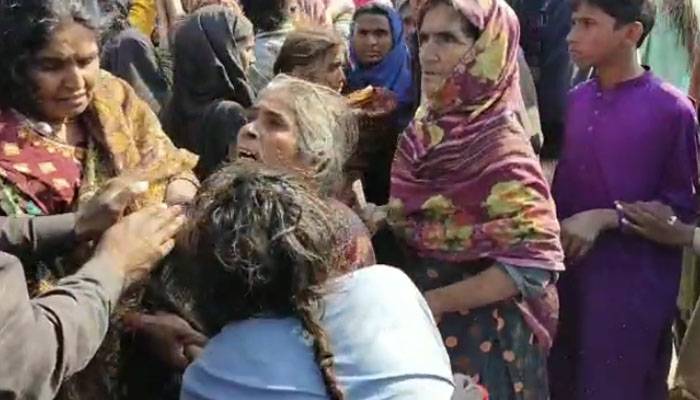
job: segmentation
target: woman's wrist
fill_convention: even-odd
[[[622,226],[621,222],[624,217],[621,212],[615,209],[606,209],[601,211],[601,223],[602,231],[616,229]]]

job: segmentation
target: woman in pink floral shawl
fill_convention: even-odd
[[[551,345],[558,313],[558,298],[553,284],[563,267],[563,258],[554,206],[549,189],[517,113],[522,106],[517,63],[519,32],[516,16],[503,0],[425,0],[417,4],[423,88],[423,103],[414,120],[401,138],[392,169],[391,200],[386,209],[390,226],[404,242],[409,254],[407,269],[426,296],[440,327],[455,372],[477,377],[495,400],[526,399],[547,399],[546,354]]]

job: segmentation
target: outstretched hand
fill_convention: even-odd
[[[126,207],[130,204],[134,197],[147,191],[149,187],[148,182],[125,176],[116,178],[109,180],[103,188],[90,200],[78,209],[76,217],[75,233],[80,240],[90,240],[98,238],[101,234],[119,220],[122,216]]]
[[[113,262],[119,268],[118,272],[124,275],[127,281],[138,280],[152,270],[155,265],[172,250],[175,244],[174,237],[182,227],[185,221],[182,208],[177,206],[168,208],[164,205],[158,205],[141,210],[126,217],[121,221],[106,231],[95,250],[95,257],[103,257]]]
[[[188,322],[176,315],[163,313],[152,315],[137,313],[133,313],[125,316],[123,321],[128,328],[142,335],[147,342],[152,352],[172,369],[183,370],[199,355],[206,344],[208,338],[190,326]]]
[[[625,217],[622,221],[624,230],[641,236],[655,242],[665,245],[679,247],[692,245],[694,232],[694,227],[686,224],[679,220],[671,207],[659,202],[648,202],[626,203],[620,202],[618,207]]]

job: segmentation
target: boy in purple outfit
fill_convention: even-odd
[[[598,77],[577,87],[570,93],[564,147],[553,185],[553,192],[562,226],[563,242],[567,258],[567,272],[562,275],[558,286],[561,299],[561,326],[550,359],[550,378],[553,400],[595,399],[600,400],[654,400],[667,398],[666,381],[670,356],[670,327],[674,315],[681,268],[681,250],[668,248],[626,232],[625,225],[635,223],[619,218],[615,202],[658,201],[671,206],[682,219],[692,219],[695,213],[694,198],[697,175],[697,124],[693,104],[681,93],[659,79],[637,62],[636,50],[654,24],[654,9],[650,0],[574,0],[573,29],[568,38],[572,58],[580,67],[595,67]]]

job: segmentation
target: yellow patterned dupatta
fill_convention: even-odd
[[[0,176],[2,180],[2,208],[5,214],[49,215],[71,211],[92,197],[106,180],[124,174],[134,175],[150,183],[149,192],[137,199],[132,209],[164,201],[166,185],[176,177],[195,181],[191,171],[198,158],[187,151],[175,148],[160,126],[158,119],[128,84],[106,72],[102,71],[89,108],[79,117],[88,135],[86,148],[70,146],[41,135],[31,121],[10,110],[0,111]]]
[[[86,160],[83,183],[80,192],[80,202],[84,201],[91,197],[106,179],[126,173],[137,175],[150,183],[150,190],[137,201],[136,208],[164,201],[166,185],[177,177],[195,181],[192,171],[197,162],[197,157],[188,151],[176,148],[162,129],[156,116],[127,83],[102,70],[93,101],[85,116],[85,122],[95,144],[95,150]]]

